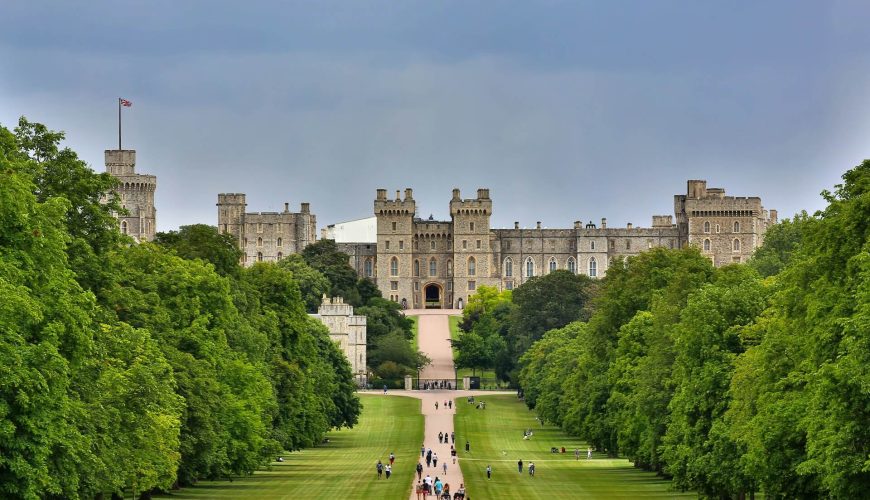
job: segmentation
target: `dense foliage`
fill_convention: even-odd
[[[156,244],[136,244],[120,234],[113,213],[121,210],[111,191],[115,181],[107,174],[96,174],[70,150],[58,148],[64,135],[22,119],[14,133],[0,125],[0,386],[0,498],[90,498],[102,494],[139,493],[254,471],[281,449],[297,449],[319,443],[330,428],[355,425],[360,409],[348,362],[320,324],[309,317],[294,269],[267,264],[241,270],[233,243],[207,226],[192,226],[158,236]]]
[[[519,379],[528,404],[540,417],[592,442],[598,449],[630,458],[636,465],[673,477],[676,488],[691,489],[708,498],[739,498],[760,491],[773,498],[864,498],[870,490],[870,297],[870,160],[847,172],[834,193],[823,192],[829,207],[811,217],[804,213],[771,228],[751,262],[715,269],[695,250],[651,250],[609,269],[594,300],[590,317],[547,332],[522,355]]]

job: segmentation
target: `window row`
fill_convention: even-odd
[[[709,221],[705,221],[703,225],[703,229],[704,233],[711,233],[711,224]],[[734,221],[732,227],[734,233],[740,233],[740,221]],[[721,233],[721,228],[719,224],[715,224],[715,233]]]
[[[535,276],[535,262],[530,256],[525,260],[524,273],[525,277],[529,278]],[[503,277],[513,277],[514,273],[513,268],[513,262],[510,257],[505,259],[503,266]],[[592,256],[589,261],[588,275],[592,277],[597,277],[597,260]],[[573,257],[569,257],[566,264],[566,269],[573,274],[577,274],[577,265],[576,261]],[[548,268],[549,272],[555,272],[558,268],[558,264],[555,257],[551,257],[548,263]]]
[[[737,252],[741,251],[741,244],[740,239],[736,238],[732,240],[732,251]],[[711,251],[712,246],[710,238],[705,238],[703,242],[703,251]]]

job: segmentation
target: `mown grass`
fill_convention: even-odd
[[[587,444],[578,439],[570,437],[559,429],[551,426],[542,427],[525,405],[514,396],[478,396],[477,401],[486,400],[486,410],[478,410],[463,398],[456,399],[457,412],[455,426],[460,449],[460,463],[469,496],[475,499],[586,499],[685,498],[696,497],[695,493],[681,493],[671,490],[671,483],[653,474],[636,469],[626,459],[611,459],[600,453],[594,453],[591,460],[586,459]],[[530,478],[527,467],[530,461],[536,464],[536,477]],[[566,448],[566,454],[550,453],[551,447]],[[528,440],[523,439],[524,429],[531,429],[534,435]],[[493,471],[492,480],[487,480],[485,470],[490,464]],[[520,458],[524,461],[523,474],[518,473],[517,462]],[[463,452],[466,438],[470,441],[471,453]],[[581,449],[581,460],[575,460],[574,449]]]
[[[423,420],[420,401],[412,398],[362,394],[361,398],[364,409],[357,427],[328,433],[330,442],[315,448],[284,454],[285,462],[274,462],[267,468],[247,477],[237,478],[233,481],[206,481],[173,493],[164,498],[185,499],[344,499],[369,498],[406,500],[409,495],[420,445],[423,440]],[[388,456],[391,451],[397,454],[392,479],[378,481],[375,466],[378,460],[388,463]]]

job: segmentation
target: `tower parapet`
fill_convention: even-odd
[[[118,180],[115,190],[122,208],[126,210],[126,214],[117,216],[121,232],[130,236],[139,241],[152,241],[156,232],[156,209],[154,205],[154,196],[157,186],[157,178],[153,175],[135,173],[136,157],[136,150],[105,150],[104,155],[106,171]]]

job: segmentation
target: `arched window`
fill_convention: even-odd
[[[278,252],[277,254],[277,258],[279,261],[282,260],[283,256],[283,254],[282,252]]]
[[[567,268],[572,274],[576,274],[576,262],[573,257],[570,257],[567,262]]]
[[[709,221],[705,221],[703,226],[704,230],[703,228],[704,233],[710,233],[710,223]]]
[[[417,277],[420,275],[420,264],[419,260],[415,260],[414,263],[414,269],[413,267],[414,276]]]
[[[535,271],[534,267],[534,262],[530,256],[526,261],[526,277],[533,277]]]
[[[552,256],[549,262],[549,272],[554,272],[557,268],[557,262],[555,258],[553,257]]]
[[[591,241],[590,244],[590,250],[595,250],[595,241]]]
[[[592,277],[597,277],[597,263],[594,257],[591,257],[589,261],[589,276]]]
[[[733,250],[733,251],[738,252],[740,251],[740,240],[736,238],[733,241],[733,246],[732,244]]]
[[[434,257],[430,259],[429,264],[429,276],[433,277],[437,276],[437,261]]]
[[[128,234],[128,225],[127,221],[122,221],[120,226],[122,234]]]
[[[507,277],[512,277],[512,259],[508,257],[505,261],[504,266],[504,276]]]
[[[280,236],[278,239],[277,237],[277,245],[278,247],[282,247],[283,240]]]
[[[257,247],[262,247],[263,245],[263,239],[260,237],[258,237],[257,242]]]
[[[448,277],[451,277],[453,274],[453,267],[452,260],[448,260],[447,263],[447,273]]]
[[[711,247],[711,244],[710,239],[705,239],[703,243],[703,249],[706,251],[710,251]]]
[[[475,276],[476,274],[476,261],[474,257],[469,257],[468,262],[468,275],[471,276]]]
[[[398,276],[398,259],[395,257],[393,257],[390,262],[390,275],[393,276]]]
[[[739,221],[735,221],[733,225],[733,232],[736,233],[740,232],[740,225]]]
[[[262,252],[258,252],[257,254],[257,258],[258,262],[262,262],[263,260],[263,256]]]
[[[436,242],[434,239],[430,241],[430,249],[435,250],[436,248]]]
[[[371,259],[366,259],[364,265],[364,270],[366,277],[372,277],[373,275],[373,264]]]
[[[721,232],[721,228],[720,224],[716,224],[715,227],[715,231],[717,234]]]

